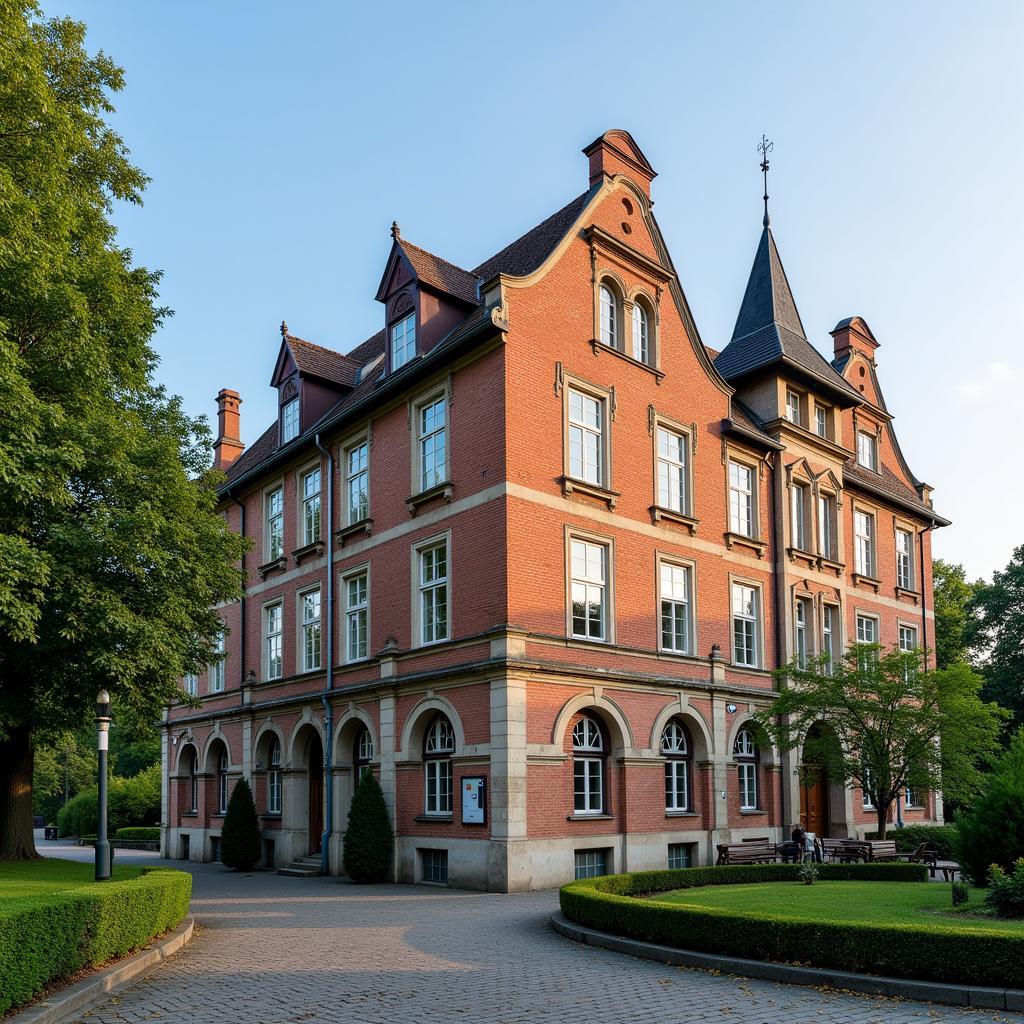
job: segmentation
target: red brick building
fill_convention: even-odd
[[[799,817],[820,835],[851,836],[874,826],[861,794],[823,780],[803,786],[799,751],[781,756],[750,721],[771,699],[775,666],[864,640],[932,648],[930,530],[945,524],[903,456],[877,379],[876,338],[860,316],[838,323],[830,362],[807,339],[766,218],[732,340],[719,354],[703,344],[651,207],[652,168],[628,132],[610,131],[586,148],[590,185],[568,205],[470,272],[408,243],[397,230],[376,298],[383,305],[383,330],[344,354],[283,334],[271,382],[279,397],[279,418],[245,451],[239,440],[239,395],[220,392],[217,461],[227,472],[222,509],[233,527],[253,539],[244,601],[223,608],[226,659],[186,685],[202,698],[202,708],[171,707],[165,722],[164,854],[201,860],[215,857],[227,794],[240,776],[253,784],[269,866],[314,855],[338,873],[353,781],[366,766],[377,772],[395,819],[397,878],[503,891],[551,886],[584,873],[707,863],[718,842],[786,832]],[[937,794],[907,794],[905,821],[941,820]]]

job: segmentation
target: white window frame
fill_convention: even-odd
[[[757,484],[758,471],[756,465],[730,455],[727,461],[727,478],[729,521],[729,531],[733,534],[755,540],[760,537]],[[740,469],[749,475],[749,488],[745,485]],[[744,512],[749,522],[744,523]],[[734,475],[734,467],[737,471]]]
[[[730,609],[731,660],[734,666],[746,669],[759,669],[762,665],[764,616],[762,588],[760,584],[745,579],[730,577],[730,587],[729,591]],[[753,661],[741,661],[738,657],[736,626],[737,621],[752,624],[750,628],[753,644]],[[754,609],[753,614],[737,611],[737,589],[752,592]]]
[[[788,422],[798,426],[802,425],[801,408],[801,395],[797,392],[787,387],[785,402],[785,417]]]
[[[598,321],[599,339],[602,344],[608,347],[618,349],[622,348],[622,302],[619,296],[617,288],[606,279],[601,279],[598,286]]]
[[[273,562],[285,556],[284,509],[284,484],[279,481],[264,491],[264,553],[266,562]],[[279,505],[275,507],[275,496]]]
[[[300,415],[299,396],[297,395],[281,405],[280,415],[281,419],[280,435],[281,439],[280,444],[285,444],[299,436],[300,430]]]
[[[877,565],[877,550],[876,546],[877,530],[877,515],[872,511],[854,505],[853,513],[855,548],[855,572],[860,575],[872,579],[876,579]]]
[[[414,410],[415,452],[414,493],[423,493],[448,482],[450,478],[450,462],[449,431],[450,405],[448,392],[442,389],[431,393],[415,403]],[[433,420],[433,425],[429,430],[424,422],[424,414],[442,404],[441,416]],[[440,461],[436,455],[441,450]]]
[[[656,420],[654,427],[656,504],[659,508],[685,516],[691,516],[691,440],[690,433],[664,421]]]
[[[865,763],[861,768],[862,774],[862,808],[865,810],[876,810],[875,805],[872,797],[866,788],[872,784],[872,779],[870,770]]]
[[[840,639],[841,608],[837,605],[824,602],[821,607],[821,632],[822,654],[827,655],[828,659],[825,668],[825,674],[832,675],[841,650]]]
[[[602,643],[614,643],[613,591],[614,573],[614,546],[611,539],[567,528],[565,547],[566,585],[566,634],[570,639]],[[574,595],[583,592],[588,606],[592,590],[600,590],[602,617],[600,625],[600,635],[589,633],[590,616],[586,614],[587,632],[576,632],[574,609]],[[603,578],[590,575],[590,548],[601,549]],[[577,575],[578,559],[574,562],[574,545],[584,545],[584,550],[576,553],[584,556],[583,573]]]
[[[298,646],[297,656],[299,672],[308,672],[319,671],[323,664],[323,606],[321,586],[315,586],[301,591],[297,594]],[[315,607],[315,616],[309,613]],[[315,602],[309,601],[315,596]]]
[[[210,692],[216,694],[224,692],[225,686],[226,666],[224,657],[210,664],[209,677]],[[223,625],[217,632],[214,646],[215,652],[222,655],[225,653],[225,631]]]
[[[651,315],[647,307],[643,302],[634,300],[632,304],[631,327],[632,356],[635,360],[646,364],[650,364],[651,344]]]
[[[392,372],[398,369],[413,359],[416,354],[416,313],[414,311],[392,324],[389,330],[389,348],[391,359],[391,368]]]
[[[218,804],[217,815],[222,816],[227,813],[228,799],[228,775],[230,764],[226,748],[224,748],[218,759],[216,775]]]
[[[190,696],[194,697],[198,696],[198,674],[194,673],[186,673],[183,679],[183,688],[185,693]]]
[[[857,435],[857,462],[859,466],[878,473],[878,441],[877,434],[858,428]]]
[[[607,394],[592,389],[575,381],[568,381],[565,386],[564,421],[565,440],[564,463],[564,474],[570,480],[594,487],[609,489],[610,475],[610,428],[609,417],[610,405]],[[596,403],[600,423],[596,427],[586,422],[585,407],[586,402]],[[596,466],[593,471],[588,468],[588,456],[590,438],[596,445]],[[572,409],[574,396],[579,396],[581,414],[575,417]],[[578,449],[579,459],[574,461],[574,449]]]
[[[452,635],[452,596],[451,591],[452,565],[451,537],[449,531],[414,544],[412,548],[413,564],[413,600],[414,618],[413,627],[414,647],[425,647],[449,641]],[[424,574],[427,562],[425,555],[443,547],[445,555],[445,574],[426,580]],[[443,636],[435,629],[428,635],[426,631],[427,620],[425,613],[428,601],[430,602],[432,622],[437,623],[437,609],[443,605],[445,614],[445,628]],[[437,595],[443,589],[443,598]]]
[[[760,809],[759,763],[756,740],[749,728],[745,726],[737,732],[733,747],[733,756],[737,766],[737,775],[740,811],[755,811]]]
[[[914,567],[915,543],[914,532],[902,525],[896,525],[894,533],[896,572],[896,581],[899,588],[912,593],[916,586]],[[901,538],[906,538],[906,545],[905,550],[901,545]]]
[[[807,521],[807,505],[811,487],[805,481],[793,479],[790,485],[791,546],[800,551],[809,552]]]
[[[837,538],[838,510],[838,497],[830,492],[819,492],[817,499],[818,543],[818,553],[824,558],[834,562],[838,560]]]
[[[606,814],[605,800],[604,771],[606,753],[603,733],[593,716],[586,715],[574,725],[571,736],[573,760],[573,816],[590,816]],[[577,784],[580,780],[583,784],[581,791]]]
[[[199,789],[198,766],[198,751],[193,747],[192,755],[190,763],[189,776],[189,797],[190,801],[189,812],[193,814],[198,813],[198,799]]]
[[[321,464],[316,464],[308,467],[299,474],[299,496],[301,504],[300,529],[300,538],[301,546],[307,546],[321,541],[323,537],[323,510],[322,495],[323,477]],[[310,490],[310,481],[315,477],[315,488]]]
[[[880,623],[877,615],[861,612],[857,612],[855,617],[856,637],[857,643],[868,643],[875,644],[879,643],[879,631]],[[870,639],[865,636],[869,631],[872,635]],[[866,628],[870,623],[870,631]]]
[[[370,470],[370,445],[368,437],[364,436],[347,444],[343,449],[343,469],[345,484],[346,524],[351,525],[364,521],[369,517],[370,484],[369,474]],[[355,488],[360,485],[361,480],[363,502],[357,501]],[[354,466],[352,458],[357,459]]]
[[[696,649],[696,616],[695,612],[696,578],[696,566],[694,562],[669,556],[659,556],[656,561],[657,579],[657,597],[659,613],[659,647],[662,652],[676,655],[693,656]],[[675,625],[677,621],[676,608],[683,605],[683,615],[685,642],[682,646],[678,646]],[[673,577],[682,571],[684,591],[683,595],[679,596],[676,579],[670,580],[666,591],[666,570]],[[671,616],[672,644],[666,644],[666,612]]]
[[[812,607],[810,598],[799,596],[794,600],[794,652],[799,668],[806,669],[813,654],[810,641],[812,634]]]
[[[455,737],[454,728],[446,715],[438,714],[431,722],[424,740],[423,758],[424,768],[424,813],[428,816],[449,818],[453,813],[453,758],[455,751]]]
[[[341,577],[343,630],[345,657],[346,663],[353,663],[365,660],[369,657],[370,643],[370,571],[368,563],[346,571]],[[353,646],[353,628],[358,639],[360,629],[362,633],[362,653],[359,652],[359,644]],[[363,598],[359,601],[358,584],[359,579],[364,581]],[[352,585],[357,585],[355,602],[353,600]]]
[[[814,405],[815,419],[815,431],[817,436],[828,439],[828,408],[815,401]]]
[[[283,615],[284,605],[283,600],[277,599],[262,606],[262,648],[263,676],[265,680],[274,680],[283,678],[283,646],[284,628]],[[276,628],[272,629],[275,609],[279,617]],[[272,671],[276,662],[277,672]]]
[[[681,722],[671,719],[662,730],[660,742],[660,751],[665,763],[665,808],[667,812],[686,813],[691,811],[692,801],[690,766],[692,753],[686,731]]]
[[[282,803],[281,747],[280,739],[275,735],[272,740],[268,752],[267,791],[267,813],[273,815],[280,815]]]
[[[919,645],[919,629],[917,625],[903,622],[898,622],[898,646],[900,651],[904,653],[912,653],[918,649]],[[905,642],[909,637],[912,641],[909,645]]]

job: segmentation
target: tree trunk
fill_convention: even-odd
[[[886,807],[878,806],[876,810],[878,826],[878,839],[886,839],[886,833],[888,804]]]
[[[38,857],[34,844],[32,794],[34,756],[30,730],[26,727],[17,727],[11,731],[7,739],[0,739],[0,860],[20,860]]]

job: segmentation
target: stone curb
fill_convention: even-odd
[[[176,930],[146,949],[57,992],[6,1020],[4,1024],[60,1024],[82,1014],[133,982],[150,973],[164,961],[178,951],[193,937],[195,920],[189,915]]]
[[[768,981],[853,991],[861,993],[963,1006],[1024,1012],[1024,990],[975,986],[866,975],[820,968],[795,966],[681,949],[612,935],[573,923],[559,911],[550,917],[550,924],[556,932],[574,941],[674,966],[681,966],[738,975]]]

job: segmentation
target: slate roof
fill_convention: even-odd
[[[471,305],[478,305],[477,287],[477,277],[468,271],[409,242],[398,236],[397,242],[413,267],[420,282]]]
[[[357,381],[361,363],[357,360],[332,350],[291,335],[285,335],[286,339],[297,367],[301,373],[312,376],[348,387],[353,387]]]
[[[770,227],[766,226],[760,239],[731,341],[715,360],[714,366],[726,380],[733,380],[780,362],[787,363],[858,404],[862,399],[834,368],[808,341]]]
[[[937,515],[934,510],[924,503],[915,491],[883,464],[880,471],[876,473],[861,466],[854,459],[846,459],[843,466],[843,481],[871,492],[887,496],[918,511],[927,518],[934,519],[940,524],[948,525],[948,521]]]

